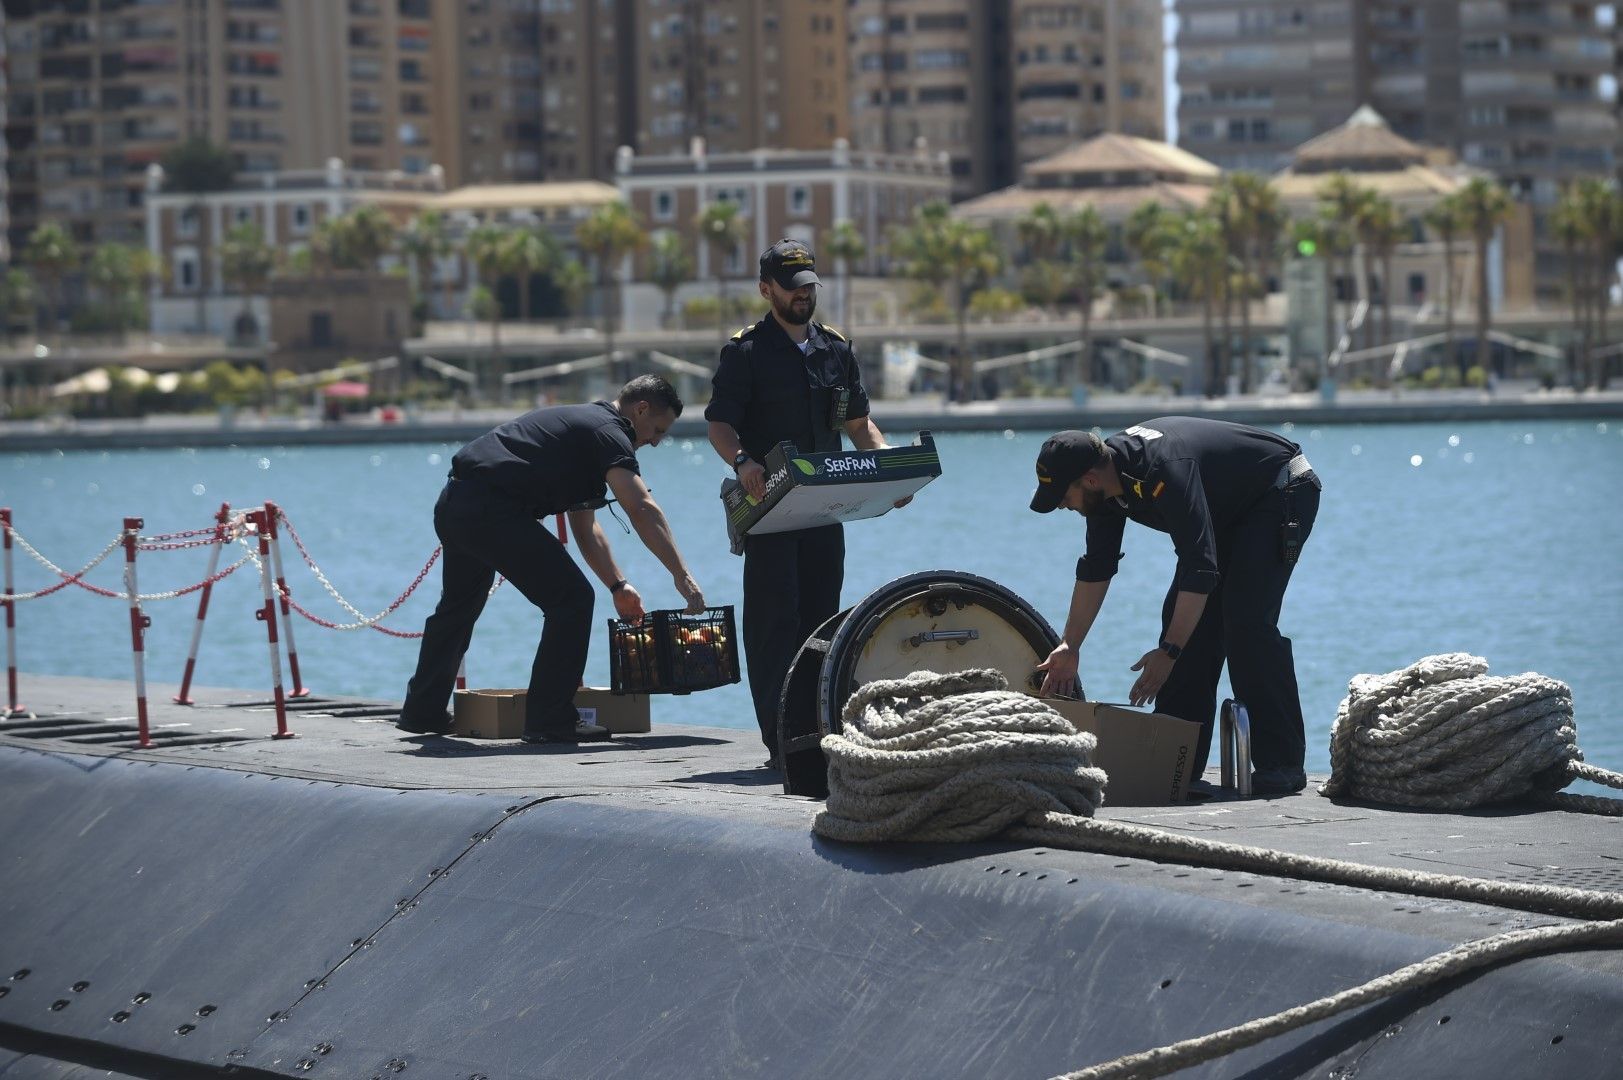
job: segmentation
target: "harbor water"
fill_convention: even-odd
[[[1292,638],[1308,731],[1308,768],[1328,770],[1328,731],[1350,676],[1396,669],[1432,652],[1467,651],[1487,657],[1495,674],[1540,671],[1573,687],[1580,745],[1595,764],[1623,770],[1623,423],[1588,420],[1286,427],[1325,482],[1322,508],[1287,597],[1281,628]],[[61,568],[75,571],[117,537],[124,516],[142,517],[146,535],[205,528],[223,500],[240,509],[271,500],[281,505],[333,590],[368,617],[387,607],[415,579],[436,545],[429,514],[456,445],[403,443],[369,447],[249,446],[223,449],[22,453],[0,456],[0,504],[12,507],[16,533]],[[925,569],[960,569],[996,580],[1032,602],[1057,628],[1062,625],[1083,537],[1083,520],[1070,512],[1041,516],[1027,510],[1040,434],[1008,431],[939,436],[943,474],[904,510],[847,526],[846,605],[893,577]],[[717,489],[726,469],[703,440],[674,440],[639,453],[643,471],[710,603],[739,604],[742,561],[728,553]],[[71,587],[17,606],[17,651],[27,705],[26,672],[128,678],[133,670],[125,603]],[[1123,701],[1134,679],[1130,666],[1157,642],[1159,607],[1176,562],[1167,536],[1130,526],[1120,572],[1081,659],[1089,697]],[[315,692],[398,700],[415,661],[417,643],[368,630],[334,631],[299,618],[293,628],[305,683]],[[258,577],[250,564],[216,585],[198,663],[197,684],[270,689]],[[492,597],[467,657],[470,686],[524,686],[539,630],[539,614],[508,586]],[[179,682],[196,616],[196,595],[148,603],[147,678],[158,685]],[[654,721],[754,729],[748,695],[742,685],[654,702]],[[604,511],[599,514],[617,557],[650,608],[679,606],[668,573]],[[137,571],[143,594],[177,590],[203,578],[208,549],[142,552]],[[293,597],[314,614],[339,624],[354,622],[288,542],[283,561]],[[438,593],[438,567],[383,625],[418,632]],[[601,588],[587,682],[606,686],[608,598]],[[21,548],[14,552],[16,588],[36,591],[60,580]],[[92,584],[118,591],[124,559],[119,550],[86,576]]]

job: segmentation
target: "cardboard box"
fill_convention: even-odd
[[[478,689],[457,691],[454,696],[452,735],[467,738],[500,739],[519,739],[524,732],[527,689]],[[605,688],[581,688],[575,694],[575,704],[582,719],[603,726],[613,733],[627,734],[644,733],[651,731],[650,703],[648,695],[615,695]]]
[[[1110,778],[1105,790],[1106,806],[1145,806],[1184,802],[1191,777],[1189,773],[1201,725],[1163,714],[1152,713],[1113,704],[1044,698],[1044,703],[1056,709],[1079,730],[1093,733],[1099,742],[1093,760]]]
[[[502,739],[519,739],[524,731],[526,689],[478,689],[456,691],[453,698],[453,722],[449,734],[467,738]]]
[[[736,480],[725,480],[722,489],[729,538],[737,552],[746,533],[758,534],[797,530],[879,516],[894,508],[894,502],[912,495],[941,474],[941,464],[930,432],[922,432],[913,446],[833,452],[800,452],[792,443],[782,442],[765,454],[766,495],[759,501],[745,493]]]
[[[648,733],[651,729],[650,696],[643,694],[613,694],[608,688],[582,688],[575,693],[575,705],[583,720],[600,725],[617,734]]]

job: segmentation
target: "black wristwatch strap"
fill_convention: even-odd
[[[618,579],[609,586],[609,590],[612,594],[616,593],[622,588],[630,584],[626,578]]]
[[[1183,648],[1164,640],[1159,643],[1159,649],[1164,652],[1175,661],[1180,658]]]
[[[742,465],[753,460],[747,451],[742,450],[733,458],[732,466],[736,472]]]

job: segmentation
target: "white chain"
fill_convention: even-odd
[[[385,610],[375,615],[368,616],[348,602],[336,589],[318,566],[310,559],[305,559],[306,563],[325,590],[343,609],[356,618],[356,622],[335,625],[327,628],[339,631],[352,631],[369,629],[390,615],[395,614],[395,610]],[[277,587],[273,581],[273,586],[283,600],[291,600],[291,593],[284,587]],[[261,567],[261,561],[257,553],[250,548],[246,558],[252,560],[256,567]],[[499,577],[487,593],[487,601],[501,585],[505,579]],[[249,544],[247,538],[239,538],[238,543],[247,548]]]
[[[147,602],[169,600],[188,594],[196,589],[196,586],[189,586],[184,588],[166,592],[146,594],[138,594],[136,599],[140,602]],[[222,579],[250,561],[249,557],[245,556],[229,566],[223,571],[218,572],[214,575],[216,582]]]
[[[59,567],[41,554],[19,534],[14,529],[10,529],[11,537],[21,548],[42,565],[60,578],[72,578],[80,580],[115,551],[123,542],[122,534],[114,538],[107,546],[76,573],[71,574]],[[12,594],[0,594],[0,602],[19,602],[38,598],[48,591],[55,591],[58,586],[54,585],[30,593]]]

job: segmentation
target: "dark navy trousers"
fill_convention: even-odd
[[[1246,707],[1250,719],[1252,760],[1255,768],[1302,767],[1305,755],[1305,732],[1290,640],[1279,633],[1278,624],[1284,594],[1294,568],[1282,556],[1281,526],[1285,516],[1286,492],[1275,488],[1262,497],[1217,537],[1219,584],[1210,595],[1199,622],[1155,700],[1156,711],[1202,724],[1192,775],[1198,777],[1205,768],[1213,735],[1217,690],[1225,660],[1235,697]],[[1320,503],[1320,481],[1311,473],[1292,483],[1289,494],[1304,541],[1311,531]],[[1178,590],[1176,582],[1165,598],[1162,616],[1163,635],[1169,623]]]
[[[799,649],[808,637],[839,610],[845,550],[843,525],[836,524],[810,529],[745,537],[743,604],[743,638],[750,690],[764,745],[772,756],[777,757],[778,716],[781,692]]]
[[[442,545],[442,595],[434,612],[426,621],[416,670],[409,683],[401,713],[402,721],[431,724],[443,715],[453,691],[458,668],[498,572],[543,613],[543,628],[531,670],[526,703],[526,734],[572,732],[578,716],[572,703],[586,666],[594,598],[590,583],[556,536],[517,500],[477,483],[451,479],[434,507],[434,526]]]

